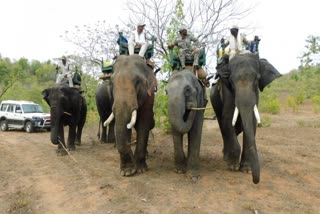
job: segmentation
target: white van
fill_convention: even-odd
[[[1,102],[0,107],[0,131],[6,131],[10,128],[19,129],[23,129],[27,132],[30,133],[38,129],[45,129],[50,131],[50,123],[51,119],[50,114],[44,112],[40,105],[30,101],[5,100]]]

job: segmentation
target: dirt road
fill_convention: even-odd
[[[196,183],[192,183],[188,176],[174,173],[172,138],[157,130],[153,130],[154,138],[149,145],[148,172],[131,177],[121,177],[119,171],[119,156],[113,145],[97,143],[95,128],[84,127],[83,144],[71,153],[75,160],[68,156],[62,157],[55,154],[55,146],[49,142],[49,132],[41,132],[29,134],[22,131],[0,132],[0,213],[56,213],[60,214],[85,213],[156,213],[269,213],[320,213],[320,145],[319,141],[320,131],[320,115],[313,113],[310,105],[304,105],[298,113],[282,112],[278,115],[268,115],[272,120],[271,126],[257,129],[257,144],[260,157],[261,171],[261,182],[257,185],[252,183],[250,174],[228,171],[222,159],[222,141],[216,121],[212,120],[205,120],[201,150],[201,179]]]

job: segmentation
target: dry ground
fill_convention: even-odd
[[[261,182],[257,185],[252,183],[250,174],[228,171],[222,159],[222,141],[216,120],[205,120],[201,150],[201,179],[196,183],[192,183],[188,176],[174,173],[172,138],[158,130],[153,130],[154,137],[149,144],[148,172],[131,177],[122,177],[119,173],[119,156],[113,145],[97,143],[95,126],[91,127],[85,126],[83,137],[83,144],[71,153],[75,160],[67,156],[63,157],[55,155],[55,146],[49,142],[49,132],[41,132],[29,134],[21,131],[0,132],[0,213],[38,213],[79,214],[96,213],[100,214],[111,213],[250,213],[320,213],[320,146],[319,142],[320,130],[320,115],[313,113],[311,105],[307,103],[301,107],[298,113],[284,111],[277,115],[261,115],[272,119],[271,127],[258,128],[256,138],[260,157],[261,169]]]

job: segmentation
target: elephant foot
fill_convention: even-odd
[[[228,169],[232,171],[238,171],[240,167],[239,160],[239,155],[235,155],[234,153],[228,153],[224,154],[224,159],[227,163]]]
[[[121,169],[120,172],[121,175],[126,177],[133,176],[136,172],[137,170],[134,168],[128,168],[126,169]]]
[[[75,145],[80,146],[81,145],[81,141],[75,141]]]
[[[176,167],[175,172],[179,174],[183,174],[186,173],[186,169],[184,168],[180,168]]]
[[[239,171],[240,165],[237,161],[227,161],[227,165],[229,170],[232,171]]]
[[[196,175],[198,176],[191,176],[191,180],[194,184],[195,183],[199,180],[200,180],[200,175]]]
[[[142,163],[144,164],[137,164],[137,173],[143,173],[147,171],[148,171],[148,167],[146,163]]]
[[[67,155],[67,151],[63,150],[65,149],[59,149],[59,147],[56,151],[57,156],[63,156]]]
[[[69,145],[68,148],[69,151],[73,151],[77,149],[76,148],[75,145]]]
[[[240,167],[240,171],[246,173],[250,173],[251,174],[252,173],[251,166],[248,164],[242,164],[241,162]]]

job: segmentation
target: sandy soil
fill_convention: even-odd
[[[188,176],[174,173],[172,137],[163,133],[159,130],[153,130],[153,136],[149,145],[149,157],[147,161],[150,170],[145,173],[130,177],[122,177],[119,172],[119,155],[112,144],[100,144],[97,139],[95,127],[84,126],[83,144],[71,153],[73,159],[69,156],[62,157],[55,154],[55,146],[49,142],[49,132],[39,132],[30,134],[16,130],[0,133],[0,213],[66,213],[70,214],[95,213],[99,214],[114,213],[248,213],[320,213],[320,146],[319,142],[320,130],[320,115],[313,113],[311,105],[307,103],[301,107],[298,113],[284,111],[277,115],[261,115],[272,119],[271,127],[258,128],[256,138],[260,157],[261,171],[261,182],[257,185],[253,184],[250,174],[228,171],[222,157],[222,141],[216,120],[206,120],[204,124],[203,137],[201,149],[201,179],[196,183],[192,183]]]

